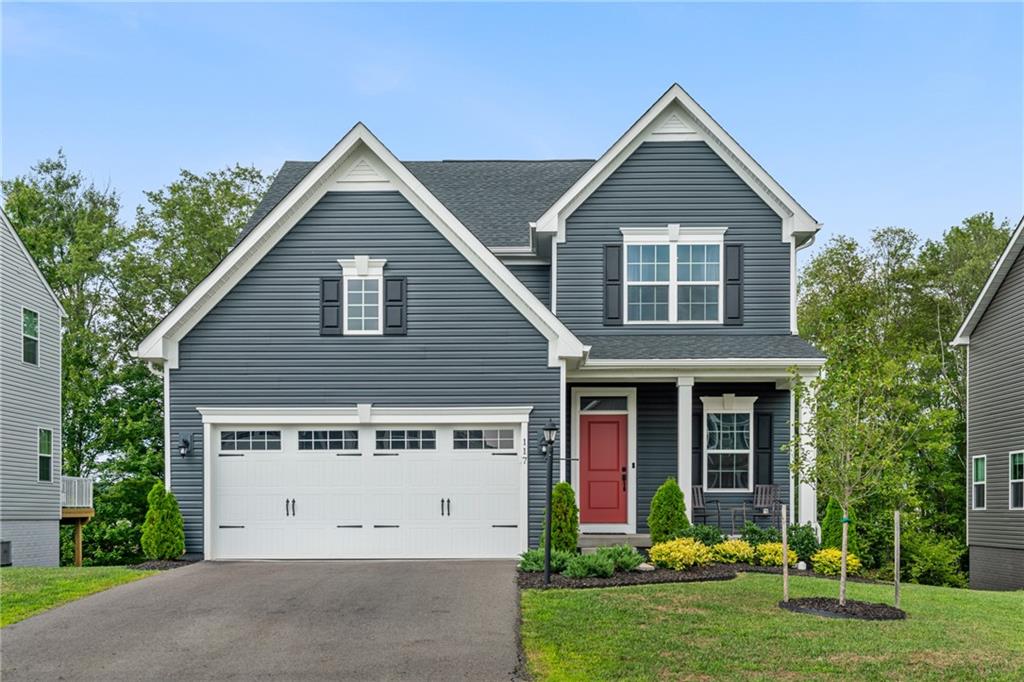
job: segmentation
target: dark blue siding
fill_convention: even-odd
[[[171,437],[203,430],[197,406],[333,406],[369,402],[380,405],[532,405],[529,495],[531,542],[538,537],[543,506],[543,468],[536,445],[539,426],[558,415],[559,370],[547,367],[547,340],[397,192],[328,193],[180,343],[180,368],[171,372]],[[340,275],[337,259],[356,255],[387,258],[386,275],[408,277],[408,335],[375,337],[319,336],[319,278]],[[172,484],[185,516],[188,551],[202,552],[202,459],[199,451],[189,458],[172,457]]]
[[[551,275],[550,266],[546,264],[509,264],[508,268],[544,305],[550,307]]]
[[[557,247],[557,313],[564,323],[577,334],[681,333],[686,334],[790,334],[789,306],[790,246],[782,241],[781,220],[704,142],[661,142],[643,144],[567,219],[566,242]],[[603,288],[602,245],[622,242],[621,227],[662,226],[672,223],[685,226],[726,227],[725,243],[744,243],[744,320],[741,326],[703,325],[647,325],[603,326]]]

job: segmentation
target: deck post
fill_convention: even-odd
[[[76,519],[74,530],[74,566],[81,567],[83,558],[83,546],[82,537],[83,519]]]
[[[678,425],[677,430],[678,437],[677,448],[677,472],[678,482],[684,497],[686,515],[688,520],[693,521],[692,510],[693,503],[692,496],[692,488],[693,484],[692,475],[692,414],[694,378],[690,376],[679,376],[677,380]]]

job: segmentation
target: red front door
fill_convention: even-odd
[[[627,415],[580,415],[580,523],[607,524],[627,524]]]

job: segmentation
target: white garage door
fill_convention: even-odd
[[[522,519],[525,460],[519,425],[420,426],[324,426],[314,424],[289,426],[219,426],[212,430],[209,456],[212,463],[211,525],[213,558],[453,558],[512,557],[524,550],[525,532]]]

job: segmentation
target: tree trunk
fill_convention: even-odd
[[[840,606],[845,606],[846,602],[847,563],[848,541],[848,532],[847,511],[843,507],[842,512],[843,516],[842,521],[842,531],[841,564],[839,601]]]

